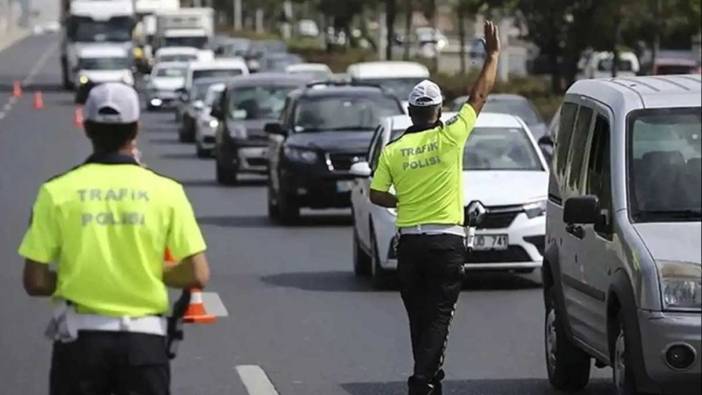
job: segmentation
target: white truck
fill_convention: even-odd
[[[159,10],[157,17],[157,31],[154,43],[156,48],[176,46],[185,47],[194,47],[200,49],[207,49],[214,35],[214,10],[211,8],[183,8],[173,11],[163,11]]]
[[[180,9],[180,0],[136,0],[134,4],[138,22],[135,29],[134,34],[136,49],[134,54],[137,65],[144,71],[149,71],[153,63],[154,47],[154,41],[157,31],[157,14],[161,12],[172,12]]]
[[[98,43],[107,43],[111,45],[122,46],[130,55],[133,49],[132,38],[132,33],[135,23],[135,12],[132,0],[62,0],[62,29],[61,55],[62,81],[66,89],[73,89],[76,84],[75,77],[77,69],[80,50],[82,46]]]

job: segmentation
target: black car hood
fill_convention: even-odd
[[[366,153],[369,147],[373,135],[373,131],[353,131],[314,132],[296,133],[289,136],[286,141],[287,145],[299,147],[310,148],[332,153],[338,152],[357,153]]]

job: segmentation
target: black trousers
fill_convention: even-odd
[[[170,373],[169,360],[166,353],[166,337],[146,334],[119,332],[80,331],[77,341],[68,343],[54,342],[50,378],[50,395],[169,395]]]
[[[443,377],[442,365],[448,337],[449,328],[462,285],[465,254],[464,239],[458,235],[402,235],[398,247],[398,272],[402,298],[408,314],[414,362],[413,376],[409,380],[429,383],[440,387],[440,382]]]

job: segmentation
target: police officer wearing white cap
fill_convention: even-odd
[[[370,198],[373,203],[385,207],[397,209],[397,226],[400,235],[398,249],[398,272],[402,298],[408,314],[414,363],[413,375],[408,379],[409,395],[441,395],[444,375],[442,367],[449,328],[461,288],[465,255],[465,243],[462,166],[465,143],[473,129],[477,117],[494,85],[500,48],[497,27],[490,20],[484,25],[487,57],[477,81],[470,91],[470,97],[456,116],[445,124],[440,123],[442,100],[440,88],[431,81],[423,81],[414,88],[409,97],[409,112],[413,125],[400,137],[386,146],[381,155],[372,180]]]
[[[209,268],[204,253],[206,247],[192,209],[181,185],[140,165],[134,156],[139,118],[139,99],[134,89],[123,84],[110,83],[97,86],[90,91],[85,107],[85,131],[93,146],[93,153],[83,164],[44,183],[35,202],[29,227],[19,249],[19,254],[25,258],[23,284],[30,296],[51,296],[56,304],[46,335],[54,342],[50,376],[50,395],[166,395],[170,393],[170,371],[166,345],[166,324],[164,316],[168,310],[167,286],[178,288],[203,287],[209,279]],[[167,248],[179,263],[165,268],[163,257]]]

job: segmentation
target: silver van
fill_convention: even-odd
[[[587,385],[593,359],[597,367],[612,366],[617,394],[700,394],[701,374],[700,354],[702,310],[701,223],[701,139],[701,75],[679,75],[660,77],[637,77],[578,81],[568,91],[561,108],[550,182],[547,212],[546,246],[543,267],[545,310],[545,353],[549,380],[554,387],[567,391],[575,391]]]

